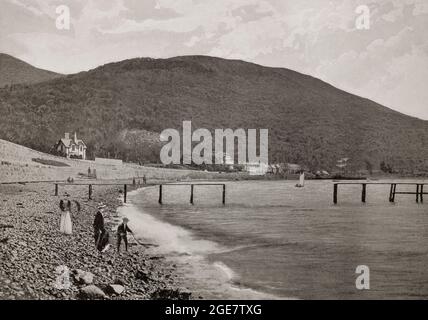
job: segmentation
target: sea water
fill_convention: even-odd
[[[131,219],[130,225],[138,236],[160,245],[151,249],[153,253],[163,254],[177,265],[180,283],[204,298],[257,299],[306,299],[317,298],[321,299],[340,298],[347,299],[428,298],[428,198],[426,204],[416,204],[415,195],[397,195],[395,203],[389,203],[389,185],[367,185],[367,203],[361,203],[361,185],[340,185],[337,206],[332,202],[333,182],[308,180],[303,188],[295,188],[295,181],[251,181],[226,183],[226,206],[222,205],[222,186],[194,186],[194,205],[190,205],[190,185],[163,185],[163,205],[158,204],[158,187],[150,187],[133,192],[129,197],[131,201],[121,211]],[[360,264],[369,267],[370,290],[357,290],[355,283],[358,275],[355,270]],[[415,191],[415,186],[399,186],[396,191]]]

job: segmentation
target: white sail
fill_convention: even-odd
[[[304,186],[304,182],[305,176],[303,171],[300,176],[299,183],[299,184],[302,188]]]

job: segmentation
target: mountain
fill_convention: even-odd
[[[17,84],[30,84],[53,79],[58,77],[62,75],[53,72],[36,68],[27,63],[23,61],[6,54],[0,53],[0,87],[2,87]]]
[[[191,120],[193,128],[233,128],[269,128],[269,153],[271,162],[288,162],[304,164],[314,170],[335,168],[338,159],[348,157],[352,169],[379,169],[380,163],[404,170],[412,170],[428,167],[424,160],[428,158],[428,122],[399,113],[369,100],[340,90],[316,78],[283,68],[271,68],[237,60],[228,60],[205,56],[185,56],[166,59],[138,58],[105,65],[93,70],[30,85],[17,85],[10,89],[0,89],[0,138],[41,150],[46,151],[66,132],[76,132],[88,145],[89,155],[115,155],[132,160],[159,161],[157,141],[147,144],[125,144],[121,138],[124,132],[148,132],[157,134],[167,128],[176,128],[181,132],[182,120]]]

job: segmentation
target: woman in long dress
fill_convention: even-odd
[[[60,226],[60,232],[65,234],[70,235],[72,234],[72,230],[71,211],[71,203],[68,199],[67,203],[67,207],[64,206],[64,202],[62,199],[60,202],[61,215]]]

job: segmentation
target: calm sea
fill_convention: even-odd
[[[166,256],[177,264],[182,284],[203,298],[278,298],[282,299],[341,298],[345,299],[404,298],[408,299],[428,298],[428,197],[425,205],[416,203],[414,195],[397,195],[395,204],[388,203],[389,185],[368,186],[366,204],[361,204],[361,186],[339,186],[338,205],[332,205],[333,182],[329,181],[306,181],[305,188],[295,188],[296,181],[252,181],[248,182],[227,182],[226,206],[221,205],[222,186],[195,186],[194,206],[189,204],[190,186],[163,186],[164,205],[158,205],[158,187],[142,189],[134,192],[130,195],[131,204],[126,205],[122,210],[131,220],[130,224],[139,237],[158,244],[152,251]],[[356,267],[365,264],[370,269],[370,290],[356,290]],[[398,186],[397,191],[414,191],[415,187]]]

